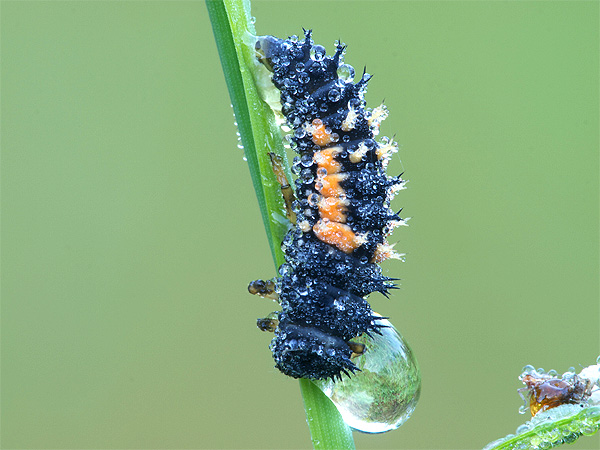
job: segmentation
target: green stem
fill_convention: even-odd
[[[254,50],[248,44],[249,38],[256,34],[251,18],[249,0],[205,0],[208,10],[219,54],[245,154],[253,182],[276,268],[285,261],[280,245],[288,226],[278,218],[282,217],[283,206],[280,189],[273,172],[267,152],[275,152],[283,158],[288,176],[291,178],[279,129],[271,110],[261,99],[253,80]],[[315,449],[330,449],[351,450],[355,448],[350,429],[344,422],[332,402],[309,380],[301,379],[300,383],[308,423],[313,444]]]
[[[589,436],[596,433],[600,426],[600,406],[590,406],[580,409],[574,406],[575,412],[564,416],[557,414],[555,419],[551,417],[538,423],[534,419],[527,423],[524,430],[515,435],[510,435],[489,444],[484,450],[542,449],[553,448],[566,443],[572,443],[581,436]],[[567,408],[573,405],[564,405],[558,408]],[[550,415],[552,410],[548,410]]]
[[[286,230],[285,224],[275,219],[282,209],[282,201],[279,187],[272,170],[267,151],[274,151],[284,158],[285,154],[278,129],[274,129],[269,117],[272,113],[267,105],[261,100],[254,83],[247,61],[252,61],[252,51],[243,41],[256,33],[250,19],[250,3],[242,0],[207,0],[206,2],[220,58],[245,154],[274,260],[279,265],[284,261],[279,247]]]
[[[307,379],[300,379],[300,385],[309,427],[314,448],[319,450],[340,449],[355,449],[352,433],[350,429],[345,423],[334,404],[322,392],[317,386]]]

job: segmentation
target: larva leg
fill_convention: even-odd
[[[275,290],[275,284],[273,280],[256,280],[249,283],[248,290],[252,295],[258,295],[265,298],[269,298],[278,301],[279,297]]]
[[[278,182],[281,186],[282,195],[284,199],[286,211],[286,216],[294,226],[296,223],[296,215],[293,210],[293,204],[295,197],[293,190],[290,185],[285,174],[282,163],[282,159],[274,153],[269,153],[274,173]]]
[[[270,332],[274,332],[279,324],[278,315],[275,311],[264,318],[257,319],[257,326],[261,331]]]

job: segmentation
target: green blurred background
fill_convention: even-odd
[[[256,329],[254,320],[276,309],[274,304],[246,293],[248,280],[272,277],[275,272],[242,151],[238,149],[232,112],[205,5],[201,1],[1,2],[2,87],[2,448],[197,448],[306,449],[310,442],[297,382],[276,372],[267,347],[270,337]],[[597,2],[408,1],[360,2],[253,2],[258,33],[283,37],[312,27],[315,39],[331,50],[338,37],[349,45],[346,62],[374,74],[367,97],[372,107],[385,98],[391,114],[381,129],[402,144],[389,172],[404,172],[410,182],[395,202],[412,220],[393,235],[408,261],[385,263],[384,270],[403,281],[390,300],[374,295],[370,302],[402,331],[418,357],[424,379],[421,400],[412,418],[398,431],[374,436],[355,434],[358,449],[474,449],[515,430],[527,417],[519,415],[518,376],[525,363],[560,371],[593,363],[600,352],[598,258],[598,127],[599,7]],[[579,440],[571,449],[599,448],[597,436]]]

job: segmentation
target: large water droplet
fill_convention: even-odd
[[[352,377],[342,376],[342,381],[320,380],[314,382],[333,402],[347,424],[354,429],[367,433],[380,433],[398,428],[408,419],[414,410],[419,399],[421,379],[417,362],[407,343],[389,321],[380,319],[379,323],[388,327],[381,329],[382,335],[373,334],[373,339],[365,335],[352,340],[365,344],[367,349],[364,354],[352,360],[363,371],[355,373]]]

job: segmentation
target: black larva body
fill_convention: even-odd
[[[356,84],[340,77],[337,72],[353,70],[348,65],[340,68],[344,47],[339,43],[333,57],[326,56],[323,47],[313,45],[309,30],[303,40],[283,40],[270,36],[259,38],[256,45],[262,63],[273,72],[272,81],[281,94],[282,112],[292,130],[292,146],[299,155],[294,162],[293,171],[297,176],[294,209],[297,216],[296,226],[287,234],[282,245],[286,260],[275,283],[282,309],[277,316],[278,322],[271,348],[278,369],[288,376],[317,379],[334,378],[357,369],[351,358],[353,351],[347,342],[364,333],[379,333],[380,317],[374,313],[364,297],[375,291],[385,294],[394,286],[391,278],[384,276],[376,262],[397,256],[385,242],[385,236],[402,221],[389,207],[390,200],[402,185],[401,177],[389,177],[384,173],[387,161],[396,148],[390,140],[379,143],[374,140],[380,120],[386,117],[384,108],[377,111],[384,117],[377,119],[375,111],[365,109],[364,94],[369,76],[364,74]]]

